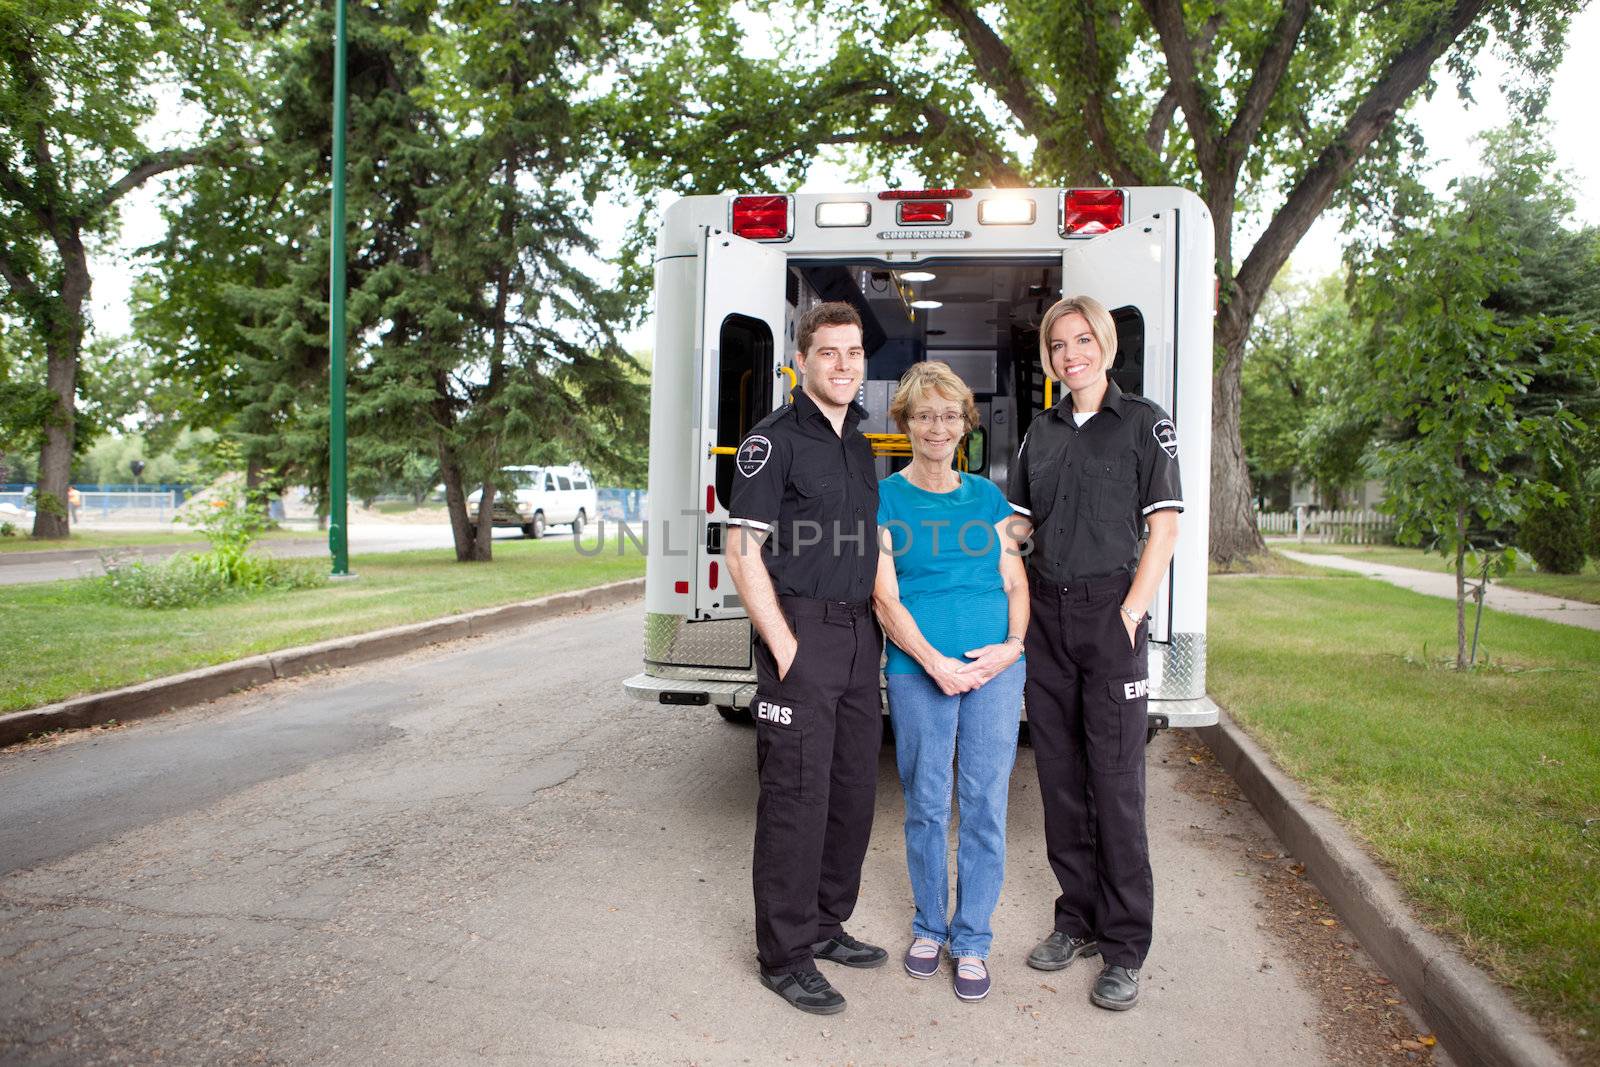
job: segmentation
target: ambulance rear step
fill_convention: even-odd
[[[750,682],[660,678],[641,672],[625,680],[624,689],[633,698],[661,704],[682,705],[714,705],[736,707],[748,707],[754,697],[756,686]]]

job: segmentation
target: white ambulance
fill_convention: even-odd
[[[1152,611],[1150,630],[1150,729],[1215,724],[1218,711],[1206,696],[1205,666],[1214,281],[1212,222],[1200,198],[1180,188],[1111,189],[950,189],[824,194],[697,196],[681,199],[667,211],[657,237],[656,334],[651,408],[644,670],[624,683],[631,696],[662,704],[711,705],[729,719],[743,718],[755,689],[752,630],[721,555],[737,445],[754,424],[788,399],[796,383],[794,326],[806,309],[822,301],[846,300],[862,314],[868,362],[860,400],[870,414],[860,427],[873,442],[881,479],[910,461],[907,443],[887,417],[888,400],[904,371],[916,361],[939,359],[950,365],[975,392],[982,423],[964,443],[964,468],[1006,487],[1008,471],[1031,420],[1056,399],[1039,363],[1037,326],[1045,309],[1063,294],[1091,294],[1113,311],[1119,350],[1110,374],[1123,390],[1154,398],[1176,421],[1185,504],[1176,553]]]

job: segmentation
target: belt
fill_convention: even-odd
[[[778,599],[782,607],[793,616],[816,618],[826,621],[865,617],[871,613],[871,600],[839,601],[787,595],[780,595]]]
[[[1131,585],[1132,573],[1124,571],[1110,575],[1087,579],[1074,579],[1064,582],[1053,581],[1031,572],[1029,576],[1030,588],[1035,594],[1071,597],[1090,598],[1112,592],[1123,592]]]

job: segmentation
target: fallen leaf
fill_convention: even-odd
[[[1421,1051],[1425,1046],[1419,1042],[1408,1039],[1400,1042],[1401,1047],[1407,1050],[1414,1051]]]
[[[1436,1037],[1430,1033],[1426,1035],[1420,1035],[1418,1039],[1421,1044],[1426,1047],[1431,1048],[1437,1044]]]
[[[1058,991],[1047,983],[1041,982],[1040,987],[1045,990],[1052,993],[1056,993]]]
[[[1324,918],[1317,920],[1320,924],[1328,927],[1332,927],[1336,925],[1336,920],[1329,918]]]

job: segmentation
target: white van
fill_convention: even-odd
[[[974,391],[982,420],[965,444],[966,468],[1004,486],[1027,425],[1055,399],[1038,363],[1038,325],[1044,310],[1064,293],[1093,295],[1113,311],[1120,345],[1111,374],[1124,391],[1150,396],[1171,414],[1177,428],[1185,503],[1177,551],[1153,608],[1150,630],[1151,728],[1215,724],[1218,711],[1204,694],[1214,277],[1212,224],[1202,200],[1184,189],[1154,187],[1116,189],[940,190],[683,198],[668,209],[657,237],[656,336],[651,409],[644,671],[624,683],[632,696],[663,704],[713,705],[728,718],[742,717],[756,687],[749,622],[720,556],[737,445],[755,423],[787,400],[796,384],[794,326],[802,312],[821,301],[846,300],[862,314],[868,362],[860,399],[870,415],[859,427],[874,443],[880,479],[907,463],[907,443],[887,417],[888,400],[902,373],[914,362],[938,358],[950,365]]]
[[[514,466],[501,468],[501,476],[512,488],[512,492],[497,492],[493,501],[492,522],[495,527],[519,527],[528,538],[541,538],[549,525],[570,525],[575,538],[579,537],[588,521],[598,514],[597,492],[593,478],[585,468],[574,464],[560,467]],[[468,521],[477,522],[481,493],[480,489],[467,498]]]

